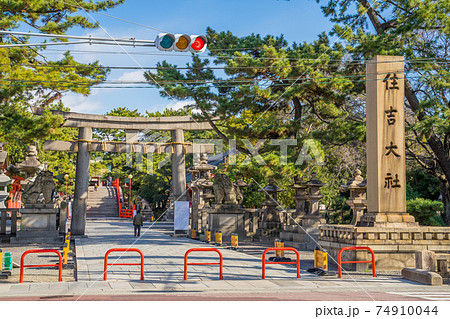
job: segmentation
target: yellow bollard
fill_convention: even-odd
[[[232,234],[231,237],[231,245],[232,249],[238,249],[238,235],[236,234]]]
[[[205,242],[209,243],[210,241],[211,243],[211,232],[210,230],[206,230],[205,233]]]
[[[221,231],[216,231],[215,236],[215,244],[218,245],[222,245],[222,235]]]
[[[66,265],[68,260],[68,256],[69,244],[67,242],[64,244],[63,251],[63,264]]]
[[[191,238],[194,239],[196,238],[196,229],[194,228],[195,229],[191,229]]]
[[[275,248],[284,248],[284,242],[280,241],[282,240],[276,239],[275,240],[274,244]],[[276,257],[283,258],[284,258],[284,251],[276,251]]]
[[[67,250],[69,250],[70,244],[70,235],[66,235],[65,244],[67,244]]]
[[[1,249],[0,250],[0,273],[3,269],[3,253]]]
[[[319,250],[317,246],[316,249],[314,251],[314,267],[316,268],[320,268],[325,271],[328,271],[328,256],[326,251]]]

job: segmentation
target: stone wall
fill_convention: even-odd
[[[353,246],[366,246],[371,248],[375,252],[376,266],[378,270],[399,270],[406,267],[415,267],[415,252],[419,250],[430,250],[439,253],[450,252],[450,228],[446,227],[419,227],[397,228],[357,227],[346,225],[324,225],[319,227],[319,244],[329,252],[329,257],[330,263],[337,262],[339,250],[344,247]],[[342,260],[370,260],[369,255],[364,252],[347,252],[343,253]],[[344,268],[355,270],[364,270],[368,268],[368,264],[348,264]]]

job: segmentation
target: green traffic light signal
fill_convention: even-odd
[[[168,49],[172,46],[174,41],[173,38],[168,35],[164,35],[160,43],[161,47]]]

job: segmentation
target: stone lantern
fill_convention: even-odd
[[[38,161],[37,154],[38,156],[36,146],[32,145],[28,147],[25,161],[17,165],[17,170],[18,168],[21,172],[25,172],[27,178],[21,182],[24,186],[30,182],[35,180],[34,179],[38,170],[42,170],[44,168],[42,164]]]
[[[243,201],[243,190],[244,188],[249,186],[250,185],[241,180],[242,179],[238,176],[236,180],[233,184],[234,187],[235,185],[235,188],[241,195],[240,199],[238,200],[238,204],[241,205]]]
[[[323,196],[320,192],[320,188],[326,185],[326,184],[317,179],[316,174],[312,174],[312,177],[306,184],[309,190],[309,194],[306,199],[308,199],[310,204],[309,213],[308,215],[313,216],[320,216],[319,205],[319,200],[323,198]]]
[[[353,217],[350,225],[355,225],[360,219],[363,214],[364,210],[367,206],[366,193],[366,187],[367,181],[363,179],[361,175],[361,171],[357,168],[354,173],[353,179],[346,184],[341,187],[341,190],[350,190],[350,199],[345,202],[351,207],[353,213]]]
[[[277,193],[285,191],[274,184],[276,182],[273,180],[269,180],[269,184],[259,191],[265,193],[265,201],[262,205],[267,207],[264,212],[263,223],[271,222],[275,222],[280,223],[280,217],[278,212],[279,210],[279,205],[277,199]]]
[[[191,182],[190,187],[192,191],[192,208],[191,225],[191,229],[197,229],[197,231],[206,227],[206,217],[200,219],[199,217],[201,209],[205,208],[205,206],[209,205],[209,200],[215,197],[211,192],[213,183],[209,180],[211,175],[212,170],[216,169],[216,166],[208,164],[206,154],[201,155],[200,163],[188,169],[192,174],[192,178]],[[201,226],[199,223],[199,218],[201,222]]]
[[[11,183],[12,180],[6,175],[3,173],[5,172],[1,172],[0,175],[0,208],[6,208],[4,202],[9,195],[8,191],[7,190],[7,185]]]
[[[8,143],[0,143],[0,172],[2,172],[6,170],[9,164],[8,161],[8,153],[2,147]]]
[[[317,179],[316,174],[313,174],[311,179],[305,183],[302,183],[297,177],[297,182],[296,193],[299,192],[301,197],[308,201],[309,205],[308,209],[303,209],[306,211],[306,215],[304,215],[300,218],[298,218],[298,226],[296,232],[285,232],[280,234],[280,238],[284,240],[293,241],[298,247],[302,247],[304,249],[313,249],[317,246],[317,242],[319,235],[319,226],[326,223],[326,221],[320,213],[319,206],[319,200],[323,198],[323,196],[320,192],[320,188],[327,185]],[[306,193],[306,187],[308,190]]]
[[[306,213],[306,207],[305,202],[307,198],[307,190],[308,186],[304,184],[304,183],[300,176],[295,176],[294,179],[294,184],[290,186],[295,189],[295,195],[291,198],[295,200],[296,206],[296,210],[295,217],[301,217],[305,215]]]

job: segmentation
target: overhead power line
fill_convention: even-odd
[[[51,84],[61,84],[52,86],[50,85],[39,86],[39,88],[52,88],[71,87],[76,88],[89,87],[93,89],[102,88],[161,88],[152,82],[126,81],[121,81],[99,82],[95,83],[89,82],[65,81],[23,80],[0,80],[0,85],[2,87],[12,87],[17,86],[34,87],[38,84],[42,83]],[[335,78],[331,77],[325,77],[317,78],[309,77],[303,79],[304,81],[294,83],[295,86],[300,86],[312,84],[329,84],[349,82],[354,83],[372,81],[382,81],[385,79],[374,79],[368,80],[365,76],[360,75],[361,79],[350,79],[346,77]],[[217,88],[222,87],[257,86],[265,86],[262,80],[251,81],[250,79],[243,79],[239,81],[208,81],[201,82],[197,81],[192,83],[198,84],[197,87],[215,87]],[[266,86],[268,87],[280,87],[294,85],[289,82],[284,83],[271,83]],[[450,74],[434,74],[427,77],[445,77],[450,76]],[[172,84],[186,84],[186,82],[174,82],[159,82],[157,83]],[[146,86],[133,87],[125,84],[146,84]],[[422,78],[422,76],[411,76],[410,79]],[[2,82],[13,82],[16,84],[8,83],[1,83]],[[320,80],[320,82],[312,82],[315,80]],[[111,85],[106,87],[105,84]],[[22,84],[24,83],[31,83],[29,84]]]
[[[154,88],[160,89],[160,87],[153,83],[149,83],[149,85],[143,86],[103,86],[75,85],[49,85],[39,86],[39,89],[59,89],[63,88],[72,89],[80,88],[101,89],[156,89]],[[313,84],[312,82],[297,82],[293,84],[289,83],[282,84],[280,83],[271,84],[271,86],[280,87],[286,87],[291,86],[298,87]],[[222,88],[243,87],[258,86],[253,84],[247,84],[243,83],[238,85],[230,85],[226,83],[222,85],[215,85],[214,88]],[[5,87],[36,87],[32,84],[20,84],[16,85],[10,84],[4,84],[0,83],[0,88]],[[345,81],[324,81],[319,84],[332,84],[339,83]],[[360,80],[354,80],[351,82],[356,82],[376,81],[378,80],[370,80],[362,79]],[[197,87],[212,87],[209,85],[200,85]]]

